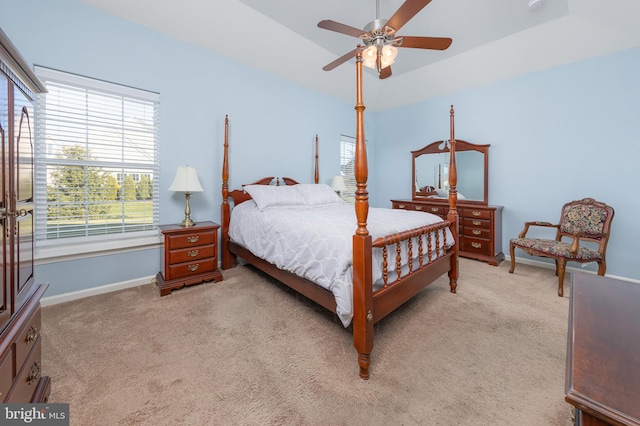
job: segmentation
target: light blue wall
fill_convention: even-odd
[[[588,197],[595,198],[615,207],[615,214],[607,256],[608,274],[640,280],[635,243],[640,240],[640,227],[637,220],[640,203],[636,186],[640,179],[640,48],[625,51],[501,82],[376,114],[375,118],[377,145],[376,169],[389,171],[377,176],[384,176],[385,182],[373,196],[377,205],[389,205],[389,199],[411,197],[411,161],[410,152],[449,135],[449,105],[454,104],[456,113],[456,137],[475,143],[490,144],[489,204],[503,206],[503,249],[508,256],[508,240],[518,235],[526,220],[542,220],[557,223],[561,206],[567,201]],[[516,251],[516,258],[526,255],[522,252]]]
[[[312,181],[313,143],[316,132],[320,138],[321,181],[327,184],[338,171],[339,134],[354,135],[354,105],[337,100],[104,13],[73,0],[26,0],[3,2],[0,25],[29,62],[161,93],[160,174],[160,223],[177,222],[183,218],[184,196],[167,192],[178,164],[196,166],[205,191],[191,196],[192,218],[219,221],[222,151],[225,113],[230,117],[230,152],[231,188],[266,175],[290,176],[302,180]],[[640,155],[637,121],[640,116],[640,48],[474,89],[379,113],[367,113],[366,134],[369,145],[369,192],[373,206],[390,207],[389,199],[410,197],[411,181],[410,151],[449,136],[449,105],[456,107],[456,137],[475,143],[490,143],[490,204],[503,205],[503,250],[508,251],[508,239],[518,234],[525,220],[557,221],[560,207],[565,201],[590,196],[611,204],[617,209],[608,254],[608,274],[640,280],[640,270],[634,263],[632,241],[638,241],[638,227],[632,219],[640,206],[634,187],[640,176],[637,166]],[[36,269],[37,281],[51,283],[47,296],[154,275],[161,268],[161,251],[155,249],[90,259],[39,265]],[[13,19],[25,10],[32,10],[28,21]]]
[[[187,164],[196,167],[205,192],[191,195],[192,219],[220,221],[221,175],[225,115],[229,114],[231,188],[264,176],[287,176],[312,183],[315,134],[320,138],[320,180],[327,184],[339,170],[339,134],[354,134],[354,106],[254,69],[102,12],[73,0],[23,0],[3,2],[0,25],[28,62],[160,93],[160,223],[178,223],[184,216],[184,195],[167,191],[178,166]],[[155,275],[161,267],[162,255],[158,249],[88,259],[38,265],[36,269],[36,281],[51,283],[47,296]],[[24,19],[24,10],[29,10],[28,19]]]

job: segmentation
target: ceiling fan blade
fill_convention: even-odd
[[[391,27],[398,31],[403,26],[421,10],[428,4],[432,1],[430,0],[406,0],[394,14],[387,22],[386,25]]]
[[[391,67],[390,65],[380,70],[379,77],[380,79],[384,79],[390,77],[392,74]]]
[[[421,37],[403,36],[402,38],[403,40],[399,47],[408,48],[430,49],[437,50],[444,50],[448,48],[452,43],[452,38],[434,37]]]
[[[350,59],[356,56],[357,48],[356,48],[323,67],[323,70],[328,71],[329,71],[346,62]]]
[[[360,37],[360,35],[366,33],[363,30],[343,24],[330,20],[322,20],[316,25],[320,28],[340,33],[348,35],[355,37]]]

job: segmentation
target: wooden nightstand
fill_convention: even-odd
[[[184,286],[210,281],[220,281],[224,278],[218,269],[217,254],[217,234],[220,226],[213,222],[200,222],[190,227],[183,227],[177,224],[165,225],[160,225],[159,230],[164,234],[164,273],[159,271],[155,278],[162,297],[168,294],[174,289],[178,289]]]

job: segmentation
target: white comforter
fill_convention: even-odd
[[[353,316],[352,297],[352,237],[356,228],[356,219],[353,205],[348,204],[309,208],[274,208],[260,211],[254,201],[250,200],[235,207],[232,212],[229,233],[230,239],[250,250],[253,254],[274,264],[279,268],[303,277],[331,291],[335,297],[338,315],[345,327],[349,325]],[[439,217],[428,213],[396,209],[370,208],[367,223],[367,227],[373,239],[443,221]],[[381,260],[381,250],[374,250],[373,269],[373,283],[378,282],[382,279]],[[395,248],[389,251],[389,269],[392,273],[395,269]],[[446,227],[448,246],[453,245],[453,236]],[[444,238],[440,235],[441,245]],[[417,257],[417,249],[413,250]]]

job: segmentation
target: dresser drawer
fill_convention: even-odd
[[[464,227],[464,235],[467,237],[472,237],[485,239],[490,240],[492,237],[491,230],[488,228],[482,228],[472,227],[466,226],[468,227]]]
[[[166,278],[168,280],[184,278],[214,271],[216,268],[216,258],[207,258],[199,261],[182,263],[181,264],[169,265]]]
[[[421,207],[421,211],[434,214],[442,217],[446,216],[446,215],[448,211],[448,206],[425,205],[415,206],[417,207]]]
[[[10,346],[4,357],[0,362],[0,402],[4,401],[8,394],[11,386],[13,382],[13,378],[14,374],[13,367],[14,352],[12,346]]]
[[[462,240],[462,251],[479,254],[490,256],[494,254],[491,253],[491,244],[490,240],[480,238],[476,238],[465,236]]]
[[[392,202],[392,208],[396,209],[400,209],[411,210],[411,203],[405,202]]]
[[[483,219],[490,220],[491,218],[491,211],[489,210],[478,209],[464,208],[463,210],[462,208],[461,216],[464,218]]]
[[[169,253],[169,263],[174,264],[186,262],[190,262],[201,259],[206,258],[211,258],[215,256],[215,245],[211,244],[212,245],[202,246],[177,250],[171,250]]]
[[[466,217],[462,219],[464,228],[468,228],[487,229],[489,230],[491,227],[491,221],[489,220],[466,218]]]
[[[197,233],[169,235],[167,239],[168,249],[171,250],[183,248],[214,244],[215,240],[215,231],[203,231]]]
[[[16,363],[19,367],[24,361],[33,347],[35,342],[40,335],[41,321],[41,310],[39,306],[38,307],[33,314],[24,324],[16,341]]]
[[[10,393],[6,402],[10,403],[15,402],[20,402],[31,401],[33,395],[35,391],[41,376],[41,341],[39,336],[34,343],[32,350],[27,360],[18,374],[13,388]]]

